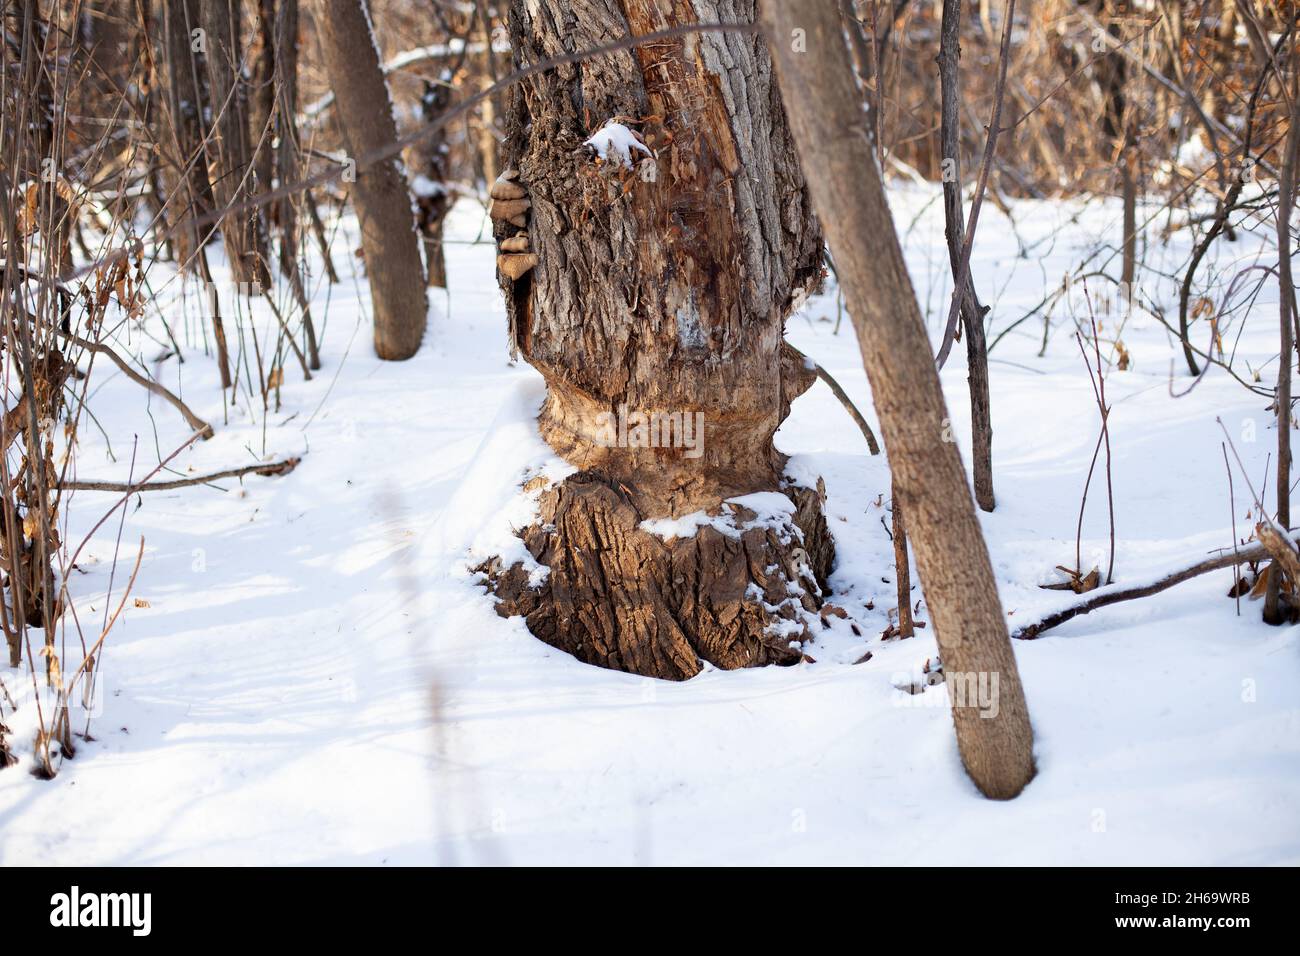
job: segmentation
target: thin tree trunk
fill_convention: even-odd
[[[170,154],[164,168],[164,181],[167,187],[166,209],[173,249],[178,266],[198,272],[197,254],[200,245],[207,241],[206,230],[202,232],[193,223],[213,209],[213,198],[204,154],[205,127],[203,116],[207,102],[206,71],[202,54],[192,48],[191,30],[199,29],[199,0],[177,0],[173,2],[159,2],[161,27],[156,31],[156,66],[160,68],[159,84],[161,107],[158,140],[166,146]]]
[[[938,60],[941,82],[941,146],[943,157],[942,185],[944,194],[945,234],[954,282],[961,281],[961,255],[965,232],[960,169],[960,85],[959,80],[961,0],[944,0],[940,49]],[[982,511],[991,512],[995,506],[992,470],[992,431],[987,351],[984,321],[986,310],[978,301],[968,267],[960,293],[962,322],[965,330],[972,427],[972,467],[976,501]]]
[[[1122,305],[1126,306],[1133,300],[1136,269],[1138,237],[1137,214],[1137,179],[1135,174],[1136,156],[1132,149],[1126,147],[1121,155],[1120,166],[1123,212],[1123,229],[1121,295],[1123,299]]]
[[[898,611],[897,632],[899,638],[911,638],[914,634],[914,624],[911,609],[911,594],[910,567],[905,516],[895,488],[891,493],[892,501],[892,534],[895,559]]]
[[[256,31],[252,58],[252,81],[248,89],[249,134],[253,150],[252,162],[253,176],[250,191],[254,195],[269,191],[273,186],[276,152],[273,144],[276,134],[276,116],[279,73],[277,61],[277,0],[253,0],[255,8]],[[269,132],[262,138],[263,129]],[[268,215],[273,215],[273,211],[268,209]]]
[[[702,659],[724,668],[799,661],[833,558],[819,490],[791,487],[772,439],[795,397],[815,382],[815,371],[782,341],[785,320],[799,291],[820,281],[821,242],[776,93],[767,46],[756,34],[714,32],[666,39],[538,74],[522,82],[507,119],[507,161],[527,197],[512,198],[512,172],[496,188],[501,271],[515,351],[541,372],[548,386],[539,428],[551,447],[582,471],[543,493],[540,519],[522,538],[550,575],[535,589],[521,567],[491,569],[503,614],[524,614],[534,634],[589,663],[678,680],[699,672]],[[568,0],[511,0],[510,27],[517,68],[617,38],[703,22],[754,23],[754,0],[596,0],[575,17]],[[645,141],[601,160],[583,143],[615,116]],[[644,520],[684,516],[701,510],[718,522],[665,539],[642,526]],[[752,508],[775,509],[761,522]],[[725,500],[765,492],[726,507]]]
[[[298,52],[299,0],[275,0],[271,39],[274,64],[274,118],[278,140],[273,153],[273,170],[281,185],[296,180],[301,173],[301,153],[296,124],[298,97]],[[319,348],[302,271],[298,259],[302,226],[301,206],[310,201],[310,195],[283,198],[272,205],[269,216],[279,232],[280,240],[279,256],[281,272],[289,279],[292,290],[302,312],[304,333],[309,369],[321,369]],[[328,272],[332,277],[333,269],[326,249],[324,253]]]
[[[451,198],[446,187],[446,146],[444,132],[440,130],[420,144],[421,176],[417,178],[414,190],[418,225],[425,253],[428,287],[447,288],[445,259],[442,239],[443,225],[451,206]],[[448,84],[426,81],[424,93],[421,99],[421,116],[426,123],[433,124],[450,105],[452,89]]]
[[[209,101],[213,125],[208,138],[208,156],[218,208],[228,208],[249,198],[255,178],[252,167],[254,146],[250,139],[248,92],[241,74],[244,52],[238,0],[201,0],[202,26],[206,33]],[[225,215],[221,222],[221,230],[233,282],[242,284],[246,292],[255,293],[270,286],[264,230],[259,209]],[[263,130],[257,129],[256,136],[260,138]]]
[[[908,519],[911,541],[949,687],[967,686],[974,680],[997,681],[996,708],[981,709],[954,692],[952,700],[958,745],[968,773],[983,793],[994,798],[1016,797],[1034,774],[1032,729],[987,550],[956,446],[944,438],[946,409],[928,338],[895,232],[857,96],[837,8],[820,0],[786,0],[761,6],[778,65],[791,126],[848,300],[896,483],[896,492]],[[805,54],[791,38],[805,40]]]
[[[1276,228],[1279,254],[1280,314],[1280,343],[1279,376],[1276,396],[1278,445],[1276,485],[1277,491],[1277,523],[1284,528],[1290,528],[1291,402],[1292,368],[1296,361],[1291,309],[1296,289],[1292,278],[1290,222],[1294,199],[1297,161],[1300,150],[1300,105],[1293,110],[1280,173]],[[1285,607],[1280,592],[1281,573],[1276,565],[1269,577],[1263,614],[1264,621],[1279,625],[1289,619],[1291,608]],[[1297,59],[1292,56],[1293,69],[1297,68]],[[1300,586],[1300,582],[1293,581],[1292,586]]]
[[[403,360],[414,356],[424,335],[427,309],[424,272],[407,183],[398,163],[387,160],[356,169],[356,181],[352,186],[352,198],[361,228],[363,249],[372,296],[375,350],[381,359]],[[367,150],[398,140],[390,94],[383,74],[370,20],[363,0],[316,0],[314,17],[323,59],[335,91],[339,124],[349,154],[355,157]]]

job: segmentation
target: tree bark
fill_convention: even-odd
[[[998,680],[996,715],[953,696],[953,713],[959,749],[968,773],[985,796],[1014,798],[1033,777],[1032,730],[988,555],[956,446],[944,439],[946,408],[930,345],[889,212],[854,83],[837,7],[822,0],[784,0],[761,5],[778,68],[791,126],[846,294],[874,397],[898,497],[902,503],[925,597],[932,617],[945,675]]]
[[[228,208],[249,199],[256,179],[253,170],[254,139],[250,138],[248,90],[242,75],[244,49],[238,0],[201,0],[202,27],[206,32],[209,102],[213,125],[206,143],[213,190],[219,208]],[[270,286],[267,252],[260,211],[256,208],[223,216],[221,230],[233,282],[242,283],[248,292],[256,294]],[[259,129],[253,135],[260,140],[263,131]]]
[[[723,668],[798,661],[833,558],[819,490],[791,487],[772,439],[793,400],[815,381],[815,370],[782,341],[784,322],[799,292],[820,283],[821,242],[775,87],[766,44],[754,34],[711,32],[658,41],[541,73],[522,82],[508,112],[506,158],[531,204],[524,227],[499,214],[515,199],[495,208],[512,348],[542,373],[548,387],[539,429],[552,448],[582,471],[542,494],[540,521],[522,537],[550,574],[539,588],[529,588],[521,569],[489,569],[504,614],[524,614],[535,635],[592,663],[665,678],[684,679],[699,671],[701,658]],[[577,13],[567,0],[512,0],[509,19],[516,67],[626,37],[698,22],[754,23],[754,0],[595,0]],[[625,157],[608,152],[602,163],[584,142],[614,117],[644,140]],[[728,530],[706,525],[690,537],[662,539],[641,526],[641,521],[698,512],[713,514]],[[766,491],[785,516],[760,522],[744,503],[724,507],[725,500]],[[636,434],[632,415],[702,427],[701,441],[685,442],[683,428]],[[519,254],[536,258],[533,270],[510,277]]]
[[[358,165],[351,193],[361,230],[364,255],[372,296],[375,351],[382,360],[405,360],[415,354],[424,335],[427,313],[424,271],[407,182],[398,162],[386,160],[363,167]],[[397,140],[397,131],[390,97],[364,0],[315,0],[315,20],[322,56],[336,95],[336,115],[349,156],[356,157],[366,150]]]
[[[896,587],[898,605],[897,636],[903,639],[914,636],[914,624],[912,616],[910,570],[906,523],[902,506],[894,489],[891,493],[892,534],[895,559]]]

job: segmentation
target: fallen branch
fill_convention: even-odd
[[[1080,603],[1053,613],[1037,622],[1025,626],[1013,632],[1012,637],[1019,640],[1033,640],[1044,632],[1073,618],[1112,604],[1153,595],[1198,576],[1217,570],[1273,557],[1272,550],[1258,542],[1228,554],[1208,559],[1170,573],[1149,584],[1099,593]],[[1286,540],[1278,533],[1278,542]]]
[[[139,492],[172,490],[250,474],[265,476],[276,476],[290,473],[301,461],[296,456],[281,461],[235,468],[191,478],[152,482],[144,482],[135,484],[92,480],[70,480],[59,483],[62,490],[108,491],[132,494]]]
[[[108,346],[68,333],[59,333],[73,344],[92,352],[104,355],[111,361],[130,379],[175,407],[202,439],[206,440],[214,434],[212,427],[197,415],[177,396],[161,384],[141,374],[131,367],[129,363]]]

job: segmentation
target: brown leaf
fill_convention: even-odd
[[[1250,599],[1257,599],[1264,596],[1268,586],[1268,582],[1272,569],[1272,562],[1264,566],[1249,593]]]

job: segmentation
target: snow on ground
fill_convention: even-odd
[[[1227,571],[1078,619],[1017,650],[1036,733],[1039,776],[1015,802],[984,801],[962,773],[943,687],[913,696],[898,689],[936,652],[932,634],[881,643],[893,597],[887,473],[823,384],[799,400],[777,440],[798,476],[823,475],[839,550],[834,597],[863,624],[861,638],[838,626],[807,649],[817,663],[739,672],[708,670],[685,684],[666,683],[587,667],[531,638],[520,620],[500,620],[466,570],[468,550],[519,549],[508,528],[527,522],[531,503],[516,494],[524,474],[563,472],[529,423],[543,392],[538,375],[505,359],[504,323],[480,206],[462,202],[449,220],[451,296],[434,295],[426,346],[409,363],[381,364],[371,354],[364,281],[348,275],[351,236],[335,245],[345,281],[315,290],[326,367],[309,383],[287,368],[281,409],[263,417],[258,401],[223,410],[214,366],[196,341],[150,370],[218,424],[217,437],[184,452],[172,466],[183,474],[303,453],[293,474],[145,495],[128,506],[118,569],[112,563],[120,512],[94,535],[72,580],[83,627],[97,631],[111,583],[115,606],[141,534],[147,547],[135,593],[149,606],[129,606],[108,641],[91,741],[48,783],[30,775],[33,706],[7,717],[21,764],[0,774],[0,864],[856,863],[1243,864],[1300,863],[1300,629],[1264,627],[1252,601],[1236,614]],[[1119,582],[1140,580],[1231,544],[1230,509],[1219,415],[1259,488],[1274,439],[1266,401],[1216,370],[1186,398],[1170,398],[1170,337],[1154,320],[1135,315],[1121,331],[1133,367],[1109,373]],[[1090,383],[1061,311],[1043,358],[1041,320],[1031,320],[996,346],[992,369],[998,511],[982,517],[1011,626],[1067,603],[1072,595],[1037,588],[1073,562],[1076,509],[1099,426]],[[972,264],[998,333],[1120,225],[1114,206],[1017,203],[1014,224],[988,209]],[[126,478],[135,434],[138,476],[188,434],[172,409],[154,402],[146,420],[138,387],[101,369],[77,458],[80,476]],[[948,304],[940,206],[933,192],[898,186],[891,200],[934,337]],[[829,370],[875,422],[849,321],[836,334],[834,289],[791,318],[788,338]],[[1270,382],[1276,287],[1261,293],[1237,349]],[[956,437],[970,460],[963,348],[943,372]],[[1104,486],[1095,482],[1081,543],[1088,568],[1105,557]],[[75,496],[67,538],[78,541],[115,497],[86,491]],[[1217,269],[1254,261],[1260,246],[1248,237],[1217,251]],[[176,324],[183,308],[158,268],[159,298]],[[1152,244],[1150,264],[1171,267],[1184,249]],[[1247,491],[1235,480],[1238,533],[1247,534]],[[1168,311],[1177,301],[1164,281],[1145,291]],[[21,697],[31,678],[3,669],[6,686]],[[147,361],[162,347],[132,335]]]

